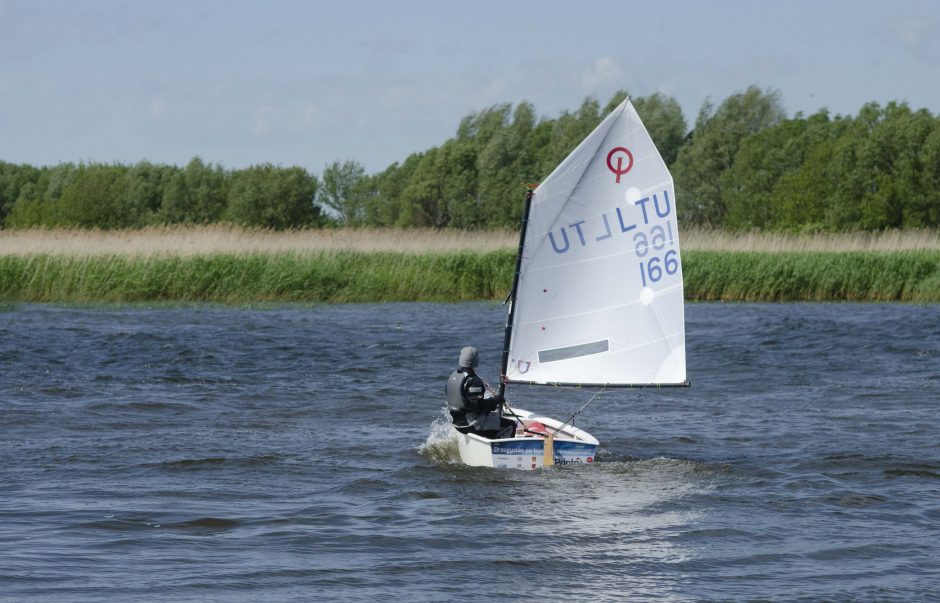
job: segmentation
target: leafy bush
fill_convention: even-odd
[[[320,209],[313,204],[318,180],[300,167],[286,168],[264,165],[250,168],[236,172],[233,176],[226,219],[242,226],[280,229],[313,226],[320,224]]]

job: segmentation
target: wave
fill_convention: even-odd
[[[147,463],[140,466],[169,470],[189,470],[228,464],[239,467],[249,467],[280,463],[286,458],[282,455],[269,453],[245,457],[220,457],[186,458],[164,461],[156,463]]]
[[[418,447],[418,452],[436,464],[444,465],[461,464],[459,455],[457,433],[453,430],[450,416],[443,413],[447,412],[443,408],[440,417],[434,419],[429,427],[429,433],[425,442]]]
[[[178,530],[192,532],[213,533],[235,529],[242,523],[238,520],[229,518],[209,517],[202,517],[181,521],[165,522],[153,517],[141,517],[129,516],[127,517],[110,517],[99,520],[81,523],[75,526],[79,528],[118,532],[129,532],[159,528],[171,530]]]

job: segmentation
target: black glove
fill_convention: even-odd
[[[486,398],[480,401],[479,406],[481,412],[487,413],[495,411],[498,407],[501,404],[505,401],[504,397],[500,395],[497,395],[490,398]]]

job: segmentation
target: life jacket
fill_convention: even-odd
[[[469,373],[463,368],[459,368],[451,374],[445,387],[446,398],[449,410],[453,413],[479,412],[479,403],[483,400],[485,392],[485,386],[482,379],[475,374]]]

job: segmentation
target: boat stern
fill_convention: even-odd
[[[458,435],[458,447],[461,459],[466,465],[477,466],[531,470],[553,465],[584,465],[593,463],[598,443],[557,438],[553,438],[549,458],[546,458],[545,443],[547,439],[540,437],[520,437],[492,440],[471,433]]]

